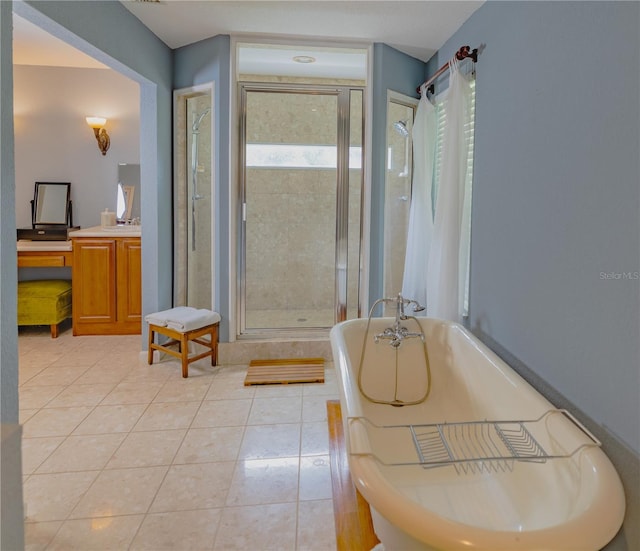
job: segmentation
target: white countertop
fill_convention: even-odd
[[[43,241],[17,240],[17,251],[72,251],[72,243],[70,240],[64,241]]]
[[[96,226],[73,231],[69,232],[69,238],[94,237],[141,237],[141,225],[122,225],[120,226],[112,226],[108,227]]]

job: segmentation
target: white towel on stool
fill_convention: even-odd
[[[167,327],[180,332],[184,332],[210,325],[218,322],[222,319],[219,313],[205,309],[188,308],[184,310],[175,308],[167,314]]]
[[[195,310],[194,308],[183,306],[173,308],[155,313],[149,314],[145,316],[145,320],[147,323],[162,327],[167,326],[167,321],[171,314],[175,313],[179,315],[184,312],[185,313],[189,311]]]

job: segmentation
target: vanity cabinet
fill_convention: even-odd
[[[72,237],[73,243],[72,294],[73,335],[140,334],[142,313],[141,301],[141,237]]]

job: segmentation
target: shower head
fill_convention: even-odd
[[[206,110],[199,115],[196,115],[196,119],[192,126],[192,131],[194,132],[198,131],[198,130],[203,118],[210,112],[210,108],[207,108]]]
[[[407,129],[406,122],[408,121],[397,121],[393,123],[393,125],[394,130],[403,137],[408,137],[409,135],[409,130]]]

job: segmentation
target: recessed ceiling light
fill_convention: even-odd
[[[294,62],[309,64],[307,63],[312,63],[316,61],[317,60],[313,57],[304,55],[298,55],[300,56],[295,56],[292,58]]]

